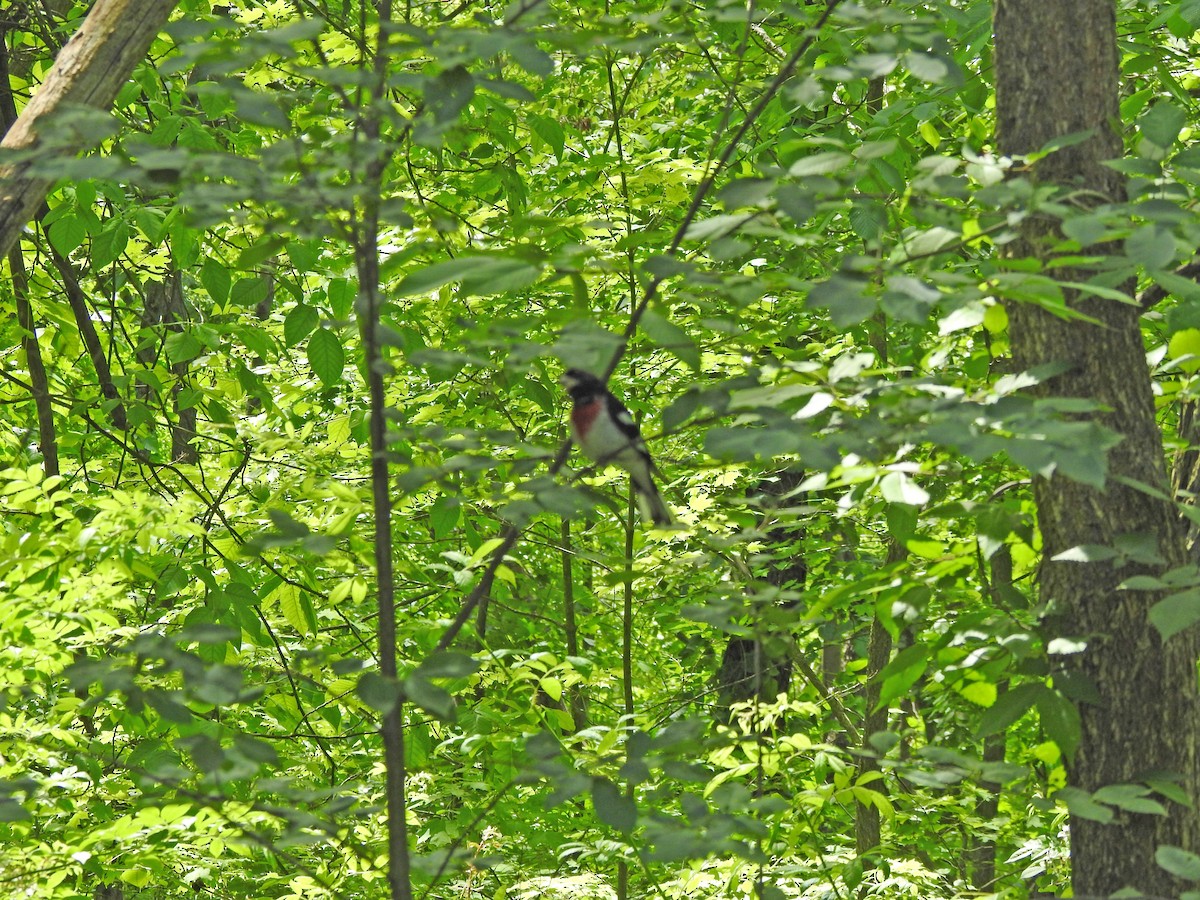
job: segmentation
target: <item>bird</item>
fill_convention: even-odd
[[[559,379],[573,401],[571,416],[572,439],[585,456],[602,465],[612,463],[628,472],[644,517],[648,516],[656,527],[667,527],[673,523],[673,518],[654,481],[656,469],[636,423],[629,411],[595,375],[578,368],[569,368]]]

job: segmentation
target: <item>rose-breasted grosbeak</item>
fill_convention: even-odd
[[[614,464],[628,472],[644,516],[648,515],[657,527],[669,526],[673,519],[654,482],[653,475],[656,470],[637,426],[629,411],[605,386],[597,377],[580,369],[570,368],[561,376],[560,381],[572,398],[571,427],[573,440],[584,454],[599,464]]]

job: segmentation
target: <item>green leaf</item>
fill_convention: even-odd
[[[655,344],[672,353],[695,371],[700,371],[700,351],[687,332],[653,309],[646,309],[641,322],[642,329]]]
[[[1169,271],[1156,270],[1150,273],[1152,280],[1162,288],[1178,299],[1194,303],[1200,300],[1200,285],[1193,280]]]
[[[460,678],[469,676],[479,670],[481,664],[474,658],[466,654],[449,651],[443,651],[434,654],[422,661],[415,672],[425,678]]]
[[[1114,815],[1112,809],[1097,802],[1087,792],[1077,788],[1066,787],[1061,789],[1054,794],[1054,799],[1064,803],[1071,815],[1097,822],[1106,823],[1110,822]]]
[[[320,327],[309,340],[307,350],[308,361],[313,371],[327,388],[340,383],[345,362],[345,355],[339,338],[333,331]]]
[[[455,702],[450,692],[430,682],[419,670],[403,680],[404,695],[419,707],[444,722],[451,722],[455,720],[456,708]]]
[[[461,281],[464,291],[481,295],[493,294],[527,287],[537,281],[541,273],[541,267],[512,257],[480,254],[463,256],[428,266],[405,277],[397,288],[398,294],[413,295],[428,293],[450,282]]]
[[[1162,269],[1167,267],[1174,261],[1176,254],[1176,245],[1174,237],[1167,229],[1153,225],[1146,225],[1133,232],[1126,240],[1124,245],[1125,253],[1134,261],[1142,265],[1147,269]]]
[[[565,135],[564,130],[557,120],[543,115],[534,114],[529,117],[530,129],[547,144],[558,160],[562,161],[565,142]]]
[[[384,714],[391,712],[403,697],[403,692],[398,681],[384,676],[376,672],[365,672],[360,678],[356,687],[356,693],[367,705]]]
[[[58,253],[65,257],[82,245],[88,234],[88,225],[83,217],[72,215],[66,215],[56,220],[50,225],[48,234],[51,244]]]
[[[930,83],[938,83],[946,79],[952,73],[945,60],[931,54],[920,52],[911,52],[904,55],[904,66],[914,75],[923,81]]]
[[[461,65],[444,71],[428,82],[424,92],[427,106],[433,113],[435,121],[439,124],[447,124],[457,119],[459,114],[473,98],[475,89],[475,78]]]
[[[1173,594],[1154,604],[1149,611],[1149,620],[1160,633],[1164,641],[1193,625],[1200,620],[1200,587],[1196,587]]]
[[[1058,561],[1063,561],[1091,563],[1110,560],[1119,556],[1118,551],[1110,547],[1098,545],[1079,545],[1054,555],[1051,560]]]
[[[745,207],[756,207],[762,205],[772,194],[777,183],[775,179],[761,178],[740,178],[732,181],[724,186],[717,194],[717,198],[727,209],[732,210]]]
[[[128,244],[129,230],[127,223],[122,219],[112,219],[93,240],[90,255],[90,263],[93,268],[100,268],[106,266],[120,257]]]
[[[841,275],[835,275],[826,281],[814,285],[808,296],[808,304],[814,307],[828,309],[834,324],[839,327],[846,327],[863,321],[874,313],[877,305],[876,299],[868,293],[868,284],[862,280]]]
[[[1191,881],[1200,881],[1200,856],[1184,849],[1169,845],[1164,845],[1157,848],[1155,856],[1156,861],[1159,866],[1178,878]]]
[[[190,361],[198,356],[204,351],[204,347],[194,333],[190,329],[182,332],[173,332],[167,336],[165,344],[168,359],[174,365]]]
[[[1138,127],[1144,138],[1162,150],[1168,150],[1173,146],[1187,121],[1187,113],[1167,100],[1160,100],[1138,119]]]
[[[1081,729],[1079,713],[1074,703],[1057,691],[1048,690],[1039,694],[1036,702],[1044,732],[1059,748],[1068,760],[1072,759],[1079,744]]]
[[[829,174],[838,171],[853,162],[852,156],[848,153],[837,151],[819,152],[800,159],[789,167],[789,175],[799,178],[810,176]]]
[[[430,509],[430,520],[435,538],[443,538],[451,533],[460,520],[461,510],[461,505],[457,498],[443,497],[436,500]]]
[[[981,738],[1005,730],[1034,706],[1041,694],[1049,691],[1044,685],[1035,683],[1019,685],[998,696],[995,703],[982,715],[976,730],[977,736]]]
[[[257,307],[269,294],[269,285],[266,279],[261,277],[239,279],[233,286],[230,293],[230,302],[239,307],[247,309]]]
[[[958,689],[959,694],[969,701],[981,707],[990,708],[996,701],[998,693],[996,685],[986,681],[977,681],[967,683]]]
[[[314,634],[317,629],[316,615],[307,592],[295,585],[289,583],[285,583],[280,585],[274,593],[285,619],[299,634],[304,635]]]
[[[32,817],[28,811],[22,806],[20,802],[8,797],[0,797],[0,822],[14,822],[30,820]]]
[[[882,683],[879,701],[875,709],[883,708],[895,698],[907,692],[925,672],[929,661],[929,648],[921,644],[916,644],[899,652],[880,673],[879,678]]]
[[[348,278],[335,278],[330,281],[327,290],[327,298],[333,318],[346,319],[350,316],[356,296],[357,290],[355,283]]]
[[[200,275],[201,283],[214,302],[223,306],[229,297],[232,281],[229,269],[217,259],[213,257],[207,257],[202,265]]]
[[[1168,811],[1160,802],[1149,798],[1150,788],[1144,785],[1130,784],[1107,785],[1093,793],[1093,798],[1097,801],[1134,813],[1166,816]]]
[[[284,323],[284,337],[286,346],[293,347],[315,330],[321,321],[318,311],[314,308],[305,304],[298,304],[286,315]]]
[[[886,208],[881,202],[857,199],[851,207],[849,215],[850,224],[856,235],[864,241],[869,242],[878,240],[887,228],[888,220]]]
[[[604,778],[594,778],[592,784],[592,798],[597,817],[601,822],[625,834],[631,833],[636,825],[638,814],[634,801],[623,793],[616,785]]]

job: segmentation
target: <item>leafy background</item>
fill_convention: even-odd
[[[107,115],[62,113],[45,140],[92,149],[76,158],[45,154],[58,187],[7,268],[0,336],[0,497],[0,886],[13,897],[383,896],[388,888],[379,712],[401,709],[413,894],[435,897],[953,896],[1060,889],[1067,880],[1065,817],[1161,810],[1149,788],[1065,791],[1064,761],[1078,740],[1077,689],[1049,673],[1063,646],[1043,641],[1033,587],[1039,558],[1028,471],[1102,483],[1108,433],[1069,415],[1079,406],[1021,392],[1047,373],[1016,373],[1007,357],[1005,300],[1065,311],[1059,284],[998,252],[1047,198],[993,151],[988,3],[536,3],[397,4],[389,18],[353,2],[185,2]],[[1120,3],[1131,207],[1102,214],[1066,210],[1064,256],[1108,239],[1108,295],[1131,272],[1172,294],[1144,319],[1164,427],[1173,434],[1200,352],[1196,285],[1172,273],[1200,240],[1191,210],[1200,158],[1187,144],[1194,121],[1196,3]],[[566,400],[554,381],[566,364],[602,369],[619,359],[612,386],[642,422],[682,529],[647,532],[631,511],[624,475],[552,462],[565,438]],[[367,335],[378,341],[385,413],[398,677],[381,673]],[[19,112],[87,7],[61,1],[4,12],[9,91]],[[45,365],[54,447],[39,437],[33,355]],[[1164,634],[1197,618],[1191,601],[1162,612]],[[749,694],[730,671],[749,652]],[[1185,875],[1200,859],[1166,860]]]

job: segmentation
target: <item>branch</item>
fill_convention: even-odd
[[[68,105],[81,105],[104,111],[110,106],[168,18],[175,5],[174,0],[97,0],[84,22],[61,51],[41,87],[0,142],[0,150],[31,151],[39,142],[38,128],[43,119]],[[0,166],[0,256],[6,255],[47,195],[54,179],[33,173],[34,157],[24,154],[18,162]],[[40,171],[46,171],[45,158],[40,158]]]

